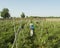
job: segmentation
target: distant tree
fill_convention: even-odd
[[[25,17],[28,18],[28,16]]]
[[[1,17],[5,18],[9,18],[10,17],[9,10],[8,8],[4,8],[1,12]]]
[[[25,15],[22,11],[21,18],[25,18]]]
[[[1,15],[1,10],[0,12],[0,17]]]

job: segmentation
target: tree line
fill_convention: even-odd
[[[7,8],[3,8],[1,12],[0,11],[0,16],[5,19],[8,18],[12,17],[11,16],[9,12],[9,9]],[[25,18],[25,15],[23,11],[21,15],[20,14],[21,18]]]

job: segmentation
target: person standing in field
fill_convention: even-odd
[[[30,27],[30,36],[32,37],[34,33],[34,26],[31,20]]]

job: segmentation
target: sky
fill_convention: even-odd
[[[19,17],[20,16],[22,12],[24,12],[26,16],[60,16],[60,0],[0,0],[0,10],[1,12],[3,8],[8,8],[9,10],[9,14],[10,12],[11,16],[15,17]]]

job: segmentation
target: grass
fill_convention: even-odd
[[[21,20],[16,20],[14,21],[16,29],[16,32],[19,27],[20,26],[24,25],[24,28],[19,32],[17,40],[17,47],[20,48],[59,48],[60,46],[60,22],[56,21],[49,21],[42,19],[44,20],[40,19],[36,20],[38,19],[20,19]],[[14,27],[13,20],[3,20],[5,21],[1,20],[0,21],[0,48],[11,48],[12,44],[13,44],[14,36]],[[34,33],[34,35],[31,39],[29,32],[30,34],[30,27],[29,29],[30,21],[32,20],[33,23],[35,28]],[[15,47],[14,46],[14,48],[15,48]]]

